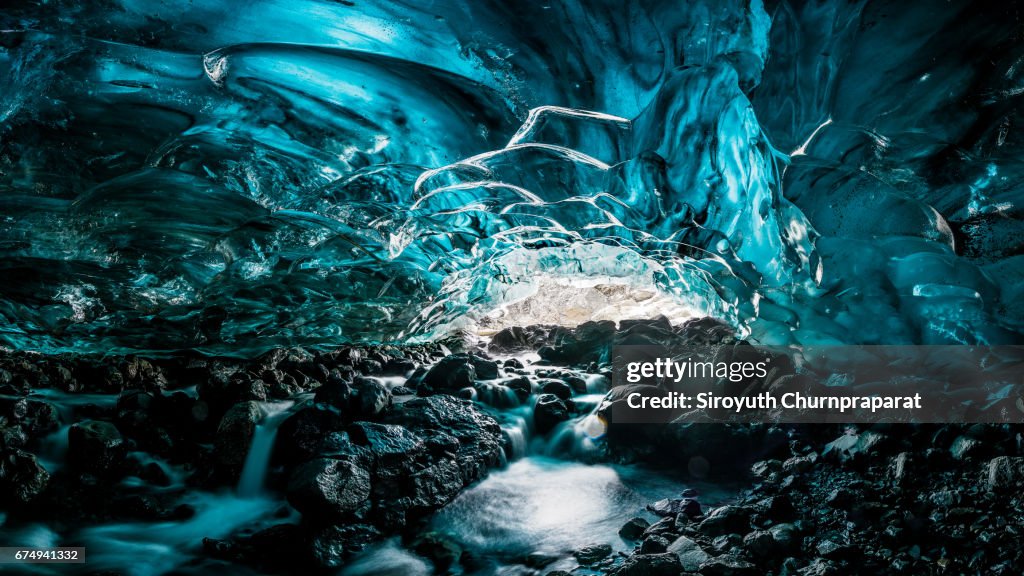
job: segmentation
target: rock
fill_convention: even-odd
[[[987,486],[990,491],[1010,491],[1016,488],[1024,477],[1024,457],[1015,457],[1001,456],[991,460],[988,465],[987,470]]]
[[[838,543],[830,539],[826,538],[818,541],[815,547],[815,549],[820,557],[835,559],[848,555],[850,551],[849,547]]]
[[[778,522],[792,519],[798,514],[790,498],[785,494],[781,494],[763,499],[755,503],[753,507],[756,511],[772,521]]]
[[[681,500],[675,499],[670,499],[666,498],[653,503],[646,506],[646,509],[656,515],[663,517],[677,515],[680,511],[680,506]]]
[[[556,396],[560,399],[565,400],[572,399],[573,391],[570,385],[560,380],[545,380],[538,383],[540,384],[543,394],[550,394]]]
[[[648,527],[643,534],[643,538],[652,535],[667,535],[667,534],[676,532],[676,523],[674,517],[664,517]]]
[[[505,386],[513,390],[520,402],[525,402],[532,393],[533,387],[531,380],[525,376],[521,376],[505,382]]]
[[[370,474],[364,469],[349,461],[326,458],[319,458],[305,463],[297,467],[292,471],[287,488],[287,500],[308,519],[323,521],[327,523],[337,523],[351,517],[354,512],[366,504],[371,494]]]
[[[374,419],[392,406],[392,395],[381,382],[373,378],[358,377],[353,380],[352,388],[354,395],[349,407],[352,411],[352,419]]]
[[[723,554],[734,551],[738,552],[742,544],[742,537],[738,534],[733,533],[717,536],[712,542],[712,548],[716,554]]]
[[[774,475],[782,472],[783,468],[782,463],[778,460],[763,460],[754,463],[751,467],[751,472],[754,477],[765,479],[769,479]]]
[[[625,540],[630,541],[639,539],[650,525],[650,524],[645,518],[635,517],[625,523],[618,532],[619,536]]]
[[[354,445],[365,447],[374,458],[379,467],[402,467],[404,471],[412,471],[405,469],[405,465],[413,463],[414,459],[425,451],[425,444],[421,437],[404,427],[399,425],[364,422],[358,422],[345,429]]]
[[[501,330],[492,337],[488,345],[488,349],[493,352],[511,352],[528,349],[535,350],[548,341],[548,330],[543,327],[538,326],[520,327],[516,326]]]
[[[704,576],[756,576],[762,573],[753,564],[731,554],[725,554],[720,556],[710,559],[701,564],[699,571]]]
[[[576,394],[585,394],[587,391],[587,383],[585,379],[576,375],[562,376],[562,381],[570,387]]]
[[[555,342],[550,345],[544,346],[537,350],[538,355],[543,359],[554,363],[572,365],[584,365],[591,362],[604,362],[609,360],[611,348],[614,343],[614,338],[617,327],[613,321],[589,321],[579,325],[574,329],[557,337]]]
[[[961,435],[954,440],[949,450],[953,458],[957,460],[963,460],[974,455],[979,452],[982,445],[980,441],[967,435]]]
[[[498,363],[494,361],[472,354],[470,354],[470,361],[475,370],[477,378],[483,380],[492,380],[498,378],[500,374]]]
[[[534,421],[536,431],[540,434],[545,434],[562,422],[570,419],[569,409],[564,400],[552,394],[541,394],[537,399],[534,408]]]
[[[677,556],[670,553],[662,554],[639,554],[628,557],[623,563],[609,573],[614,576],[678,576],[683,568]]]
[[[911,455],[907,452],[902,452],[897,455],[892,464],[892,475],[893,479],[896,484],[904,484],[908,479],[908,471],[911,460]]]
[[[743,545],[748,551],[756,557],[763,558],[770,557],[775,551],[775,541],[771,533],[766,530],[756,530],[746,535],[743,539]]]
[[[827,444],[822,452],[822,456],[836,459],[843,462],[866,456],[879,450],[886,443],[887,436],[879,432],[869,430],[858,433],[848,433]]]
[[[462,554],[460,546],[447,536],[434,532],[428,532],[417,539],[412,546],[415,552],[431,560],[440,573],[446,572],[459,561]]]
[[[417,388],[419,395],[424,396],[439,393],[454,393],[463,388],[472,386],[477,377],[476,370],[469,354],[453,354],[442,359],[427,371]]]
[[[668,539],[659,535],[651,535],[642,542],[639,552],[641,554],[652,554],[665,553],[667,550],[670,543]]]
[[[788,459],[782,465],[785,472],[792,474],[806,472],[812,468],[817,461],[818,457],[816,453],[813,452],[803,456],[795,456]]]
[[[16,402],[11,411],[14,418],[30,438],[38,438],[56,430],[60,427],[60,419],[58,410],[52,403],[34,399],[21,399]]]
[[[667,547],[667,552],[675,555],[678,559],[683,569],[688,572],[696,572],[704,562],[710,559],[710,555],[703,551],[699,545],[693,540],[685,536],[679,536]]]
[[[797,528],[793,524],[785,523],[781,523],[770,527],[768,531],[774,541],[774,549],[773,551],[781,555],[796,553],[800,549],[801,541]]]
[[[280,425],[274,453],[275,460],[285,464],[293,464],[312,458],[321,452],[325,441],[334,432],[342,430],[345,426],[346,422],[337,408],[322,403],[299,410],[290,416]]]
[[[92,420],[75,424],[69,429],[68,462],[72,468],[100,477],[110,477],[119,475],[127,453],[127,447],[118,429],[109,422]]]
[[[43,492],[49,483],[50,475],[38,462],[35,456],[22,450],[6,450],[0,457],[0,505],[7,508],[28,504]]]
[[[579,549],[573,552],[573,555],[580,564],[584,566],[589,566],[605,558],[611,554],[613,548],[608,544],[592,544]]]
[[[743,507],[728,505],[713,510],[699,525],[700,531],[710,536],[714,536],[733,533],[743,534],[749,531],[751,511]]]
[[[233,477],[240,473],[248,453],[256,427],[262,418],[262,411],[259,404],[253,400],[236,404],[226,412],[218,427],[215,442],[215,452],[218,462],[223,468],[226,473]]]
[[[502,463],[503,453],[501,428],[495,419],[470,402],[443,395],[409,400],[388,413],[384,423],[401,425],[424,439],[428,446],[433,443],[439,446],[452,446],[457,449],[451,458],[458,463],[464,484],[468,484],[484,477],[490,468]]]
[[[327,404],[343,411],[347,409],[352,399],[354,392],[349,382],[337,377],[330,377],[324,384],[317,388],[314,397],[314,402]]]

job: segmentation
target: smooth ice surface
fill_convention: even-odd
[[[1018,18],[1011,6],[950,2],[785,2],[687,0],[429,3],[273,0],[240,6],[227,0],[195,0],[188,9],[150,0],[114,0],[102,4],[59,1],[0,9],[0,345],[44,351],[168,351],[186,348],[249,356],[273,346],[428,340],[462,329],[486,329],[487,320],[557,305],[597,312],[589,286],[605,284],[655,296],[666,308],[716,316],[765,343],[825,342],[1020,342],[1024,296],[1021,139],[1015,121],[1024,91]],[[546,278],[573,288],[554,302],[545,295]]]

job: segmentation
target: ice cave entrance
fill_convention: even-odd
[[[607,277],[572,277],[543,275],[535,279],[532,293],[524,298],[500,306],[481,317],[476,326],[476,333],[481,336],[490,336],[505,328],[540,324],[574,327],[587,321],[641,319],[665,315],[674,325],[702,315],[698,310],[661,291],[653,285],[640,285],[621,278]]]
[[[690,270],[682,259],[667,264],[643,255],[631,248],[595,243],[575,243],[559,247],[513,250],[464,276],[453,279],[449,286],[450,302],[463,305],[470,312],[449,326],[488,337],[509,326],[554,325],[573,327],[588,321],[639,319],[665,316],[675,325],[695,317],[719,316],[720,304],[696,270]]]

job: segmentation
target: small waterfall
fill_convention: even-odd
[[[237,488],[238,496],[245,498],[259,496],[264,488],[264,484],[274,443],[279,426],[290,413],[296,401],[288,401],[260,403],[263,417],[254,432],[250,449],[246,458]]]

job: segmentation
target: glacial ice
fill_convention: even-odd
[[[1024,257],[1021,253],[1021,141],[1014,124],[1023,90],[1011,8],[973,9],[966,0],[950,2],[923,15],[915,3],[659,0],[626,3],[572,0],[511,5],[495,1],[422,5],[371,0],[355,3],[271,0],[240,9],[225,0],[196,0],[187,14],[157,1],[115,1],[104,7],[60,2],[0,9],[0,346],[43,351],[160,352],[189,348],[247,356],[275,346],[430,340],[458,330],[485,330],[574,310],[554,323],[662,312],[674,318],[715,315],[762,343],[1002,343],[1019,341],[1024,319]]]

